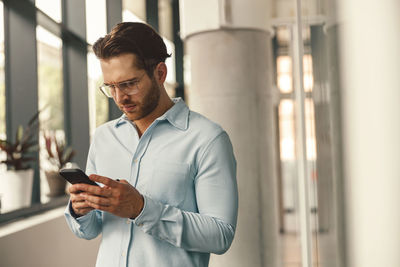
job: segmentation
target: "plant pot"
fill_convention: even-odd
[[[34,171],[32,168],[27,170],[20,170],[16,171],[14,170],[10,170],[1,175],[0,180],[1,207],[1,211],[2,213],[17,209],[24,207],[30,206],[31,202]]]
[[[45,172],[46,176],[49,186],[49,192],[48,196],[51,197],[55,197],[65,195],[66,181],[58,172],[54,171],[49,171],[51,172]]]

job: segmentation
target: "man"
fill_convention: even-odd
[[[103,234],[96,266],[101,267],[119,266],[162,267],[180,266],[184,267],[199,266],[208,266],[210,253],[223,254],[230,246],[235,233],[238,204],[236,174],[236,164],[231,143],[227,134],[221,127],[189,109],[181,99],[170,99],[164,87],[167,71],[165,60],[169,56],[162,38],[150,27],[141,23],[120,23],[108,34],[93,45],[93,49],[100,62],[104,80],[101,89],[106,96],[111,97],[124,114],[121,118],[108,122],[97,129],[90,147],[86,171],[92,180],[105,186],[100,187],[83,184],[72,185],[69,190],[71,195],[65,214],[69,227],[80,238],[91,239]]]

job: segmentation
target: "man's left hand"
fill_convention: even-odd
[[[80,190],[86,193],[82,194],[86,203],[93,208],[96,209],[109,212],[117,216],[127,218],[134,218],[138,216],[142,210],[144,205],[144,197],[137,191],[138,190],[125,180],[118,181],[102,176],[92,174],[88,177],[93,181],[104,184],[104,187],[89,187],[85,184],[80,184]]]

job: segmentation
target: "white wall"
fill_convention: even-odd
[[[89,267],[95,265],[100,238],[89,241],[80,239],[74,236],[68,227],[62,214],[55,218],[35,225],[16,232],[4,235],[0,237],[0,266],[5,267],[68,267],[72,266],[77,267]],[[4,225],[0,230],[4,230]],[[12,224],[6,227],[12,227]]]
[[[399,207],[400,199],[400,138],[400,72],[400,2],[396,0],[370,1],[357,0],[351,1],[339,0],[339,23],[341,31],[340,41],[342,85],[343,136],[345,183],[347,249],[348,267],[400,266],[400,211]]]

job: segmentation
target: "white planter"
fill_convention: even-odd
[[[18,171],[10,170],[0,175],[0,183],[1,205],[1,213],[3,213],[24,207],[30,206],[31,202],[34,170],[32,168],[27,170],[20,170]]]

